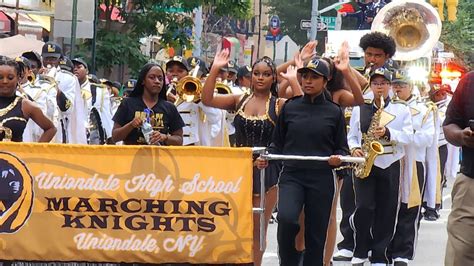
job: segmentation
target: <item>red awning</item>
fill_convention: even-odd
[[[0,32],[10,32],[11,30],[11,22],[8,16],[2,11],[0,11]]]
[[[111,20],[114,21],[123,21],[123,19],[120,15],[120,9],[114,6],[112,9],[111,16]],[[105,13],[106,9],[106,5],[105,4],[101,4],[100,7],[99,19],[105,20],[106,19],[106,15]]]

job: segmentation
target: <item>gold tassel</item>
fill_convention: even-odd
[[[411,181],[409,198],[408,203],[408,208],[410,208],[421,205],[421,195],[420,190],[417,173],[417,169],[416,162],[414,162],[412,172],[413,172],[413,176]]]

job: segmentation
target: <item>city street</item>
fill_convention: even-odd
[[[450,210],[451,198],[450,194],[454,180],[450,179],[448,182],[448,187],[444,190],[443,194],[444,209],[440,211],[441,217],[435,222],[422,220],[419,235],[415,259],[410,265],[415,266],[435,266],[444,264],[444,259],[447,236],[446,228],[447,220]],[[267,237],[268,246],[265,255],[264,253],[263,265],[268,266],[278,265],[279,262],[277,252],[277,239],[276,241],[277,223],[269,225]],[[334,262],[333,266],[347,266],[352,265],[348,262]],[[341,217],[341,209],[337,208],[337,219],[339,224]],[[337,241],[340,242],[341,236],[338,231]]]

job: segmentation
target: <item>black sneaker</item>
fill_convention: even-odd
[[[435,221],[439,218],[439,214],[435,211],[437,210],[431,209],[426,209],[426,210],[423,215],[424,219],[428,221]]]

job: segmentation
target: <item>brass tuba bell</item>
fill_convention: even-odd
[[[441,20],[438,13],[434,7],[422,0],[401,0],[394,1],[384,6],[377,14],[372,24],[371,30],[384,33],[394,38],[396,45],[396,52],[394,56],[394,60],[408,61],[416,59],[426,55],[431,51],[438,41],[441,34]]]

